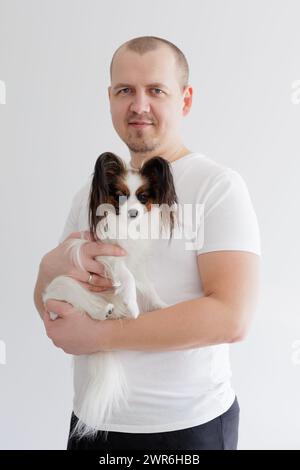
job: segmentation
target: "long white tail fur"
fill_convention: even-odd
[[[122,402],[126,402],[128,386],[121,362],[117,351],[105,351],[92,354],[87,357],[88,379],[83,392],[82,408],[77,412],[78,421],[72,432],[77,438],[92,437],[98,432],[99,428],[110,416],[113,410],[118,408]],[[108,317],[109,308],[114,307],[113,313],[108,318],[121,318],[126,316],[126,307],[118,295],[118,287],[114,293],[106,293],[96,294],[85,289],[73,278],[66,276],[58,276],[48,285],[43,294],[43,301],[50,299],[62,300],[71,304],[79,311],[88,313],[93,319],[104,320]],[[79,251],[83,241],[75,238],[69,245],[73,259],[76,260],[76,264],[80,264]],[[107,270],[109,265],[105,263]],[[51,317],[55,319],[55,314]]]

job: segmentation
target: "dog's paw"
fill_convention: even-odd
[[[105,318],[108,318],[113,314],[114,310],[114,305],[110,303],[108,304],[107,305],[105,309]]]
[[[151,304],[151,310],[158,310],[160,309],[169,307],[169,304],[166,303],[162,301],[160,302],[155,302]]]
[[[140,312],[139,309],[137,302],[133,301],[125,301],[124,303],[128,312],[128,316],[132,317],[135,319],[137,318]]]

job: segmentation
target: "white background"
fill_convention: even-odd
[[[251,330],[246,340],[231,346],[233,381],[241,408],[239,449],[300,449],[300,355],[294,347],[300,338],[299,301],[299,211],[300,104],[292,103],[292,83],[300,78],[300,2],[288,0],[187,0],[115,1],[110,3],[99,0],[0,0],[0,79],[6,83],[6,104],[0,104],[0,169],[1,254],[0,339],[6,347],[6,364],[0,364],[0,449],[65,449],[72,406],[72,379],[69,356],[55,347],[45,334],[43,325],[33,304],[33,290],[41,257],[57,245],[73,196],[92,172],[95,160],[104,151],[113,151],[128,160],[128,150],[112,127],[107,89],[110,83],[109,66],[112,55],[118,46],[133,37],[151,35],[162,37],[176,44],[185,54],[190,66],[190,82],[194,90],[193,107],[182,126],[185,145],[193,151],[199,151],[240,172],[248,186],[260,225],[262,245],[262,275],[261,298]]]

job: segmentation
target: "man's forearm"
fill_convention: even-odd
[[[211,296],[204,297],[182,302],[169,307],[142,314],[136,319],[129,319],[107,320],[100,322],[99,347],[103,347],[102,339],[107,350],[172,350],[185,349],[232,342],[239,340],[237,326],[238,321],[237,316],[229,307],[219,300]]]

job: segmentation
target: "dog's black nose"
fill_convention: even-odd
[[[129,210],[128,211],[128,215],[130,218],[134,218],[137,217],[138,213],[138,210],[136,209],[131,209]]]

